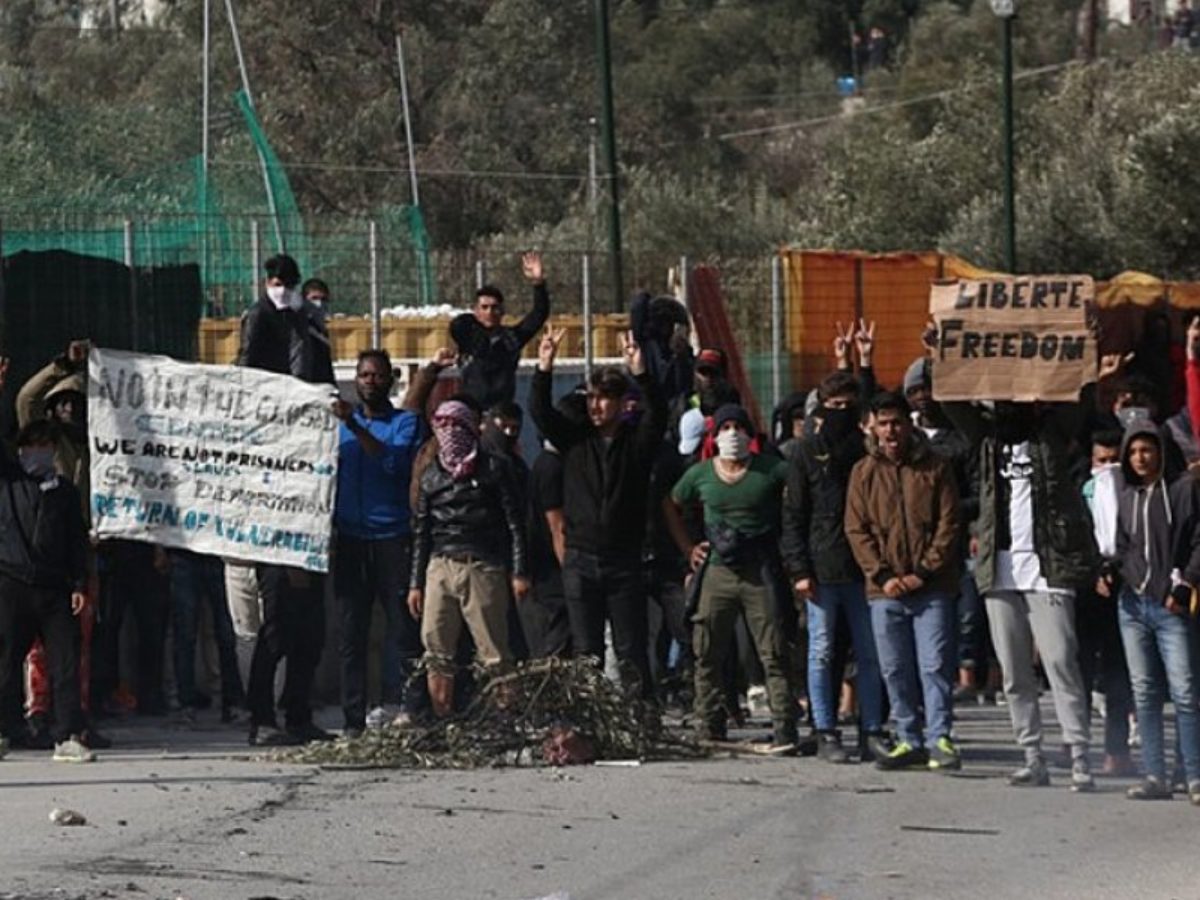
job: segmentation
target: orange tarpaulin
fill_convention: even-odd
[[[956,256],[934,252],[874,254],[852,251],[815,251],[786,248],[780,251],[785,270],[786,302],[786,347],[791,363],[792,383],[796,389],[813,388],[832,367],[832,344],[838,321],[845,325],[860,318],[876,321],[876,374],[882,386],[898,386],[908,365],[922,353],[921,335],[928,317],[930,285],[937,279],[980,278],[1001,274],[980,268]],[[1182,311],[1200,308],[1200,283],[1167,282],[1139,272],[1124,272],[1107,282],[1096,282],[1096,299],[1101,321],[1100,352],[1129,351],[1140,339],[1145,311],[1157,307],[1166,311],[1178,336],[1182,336]]]

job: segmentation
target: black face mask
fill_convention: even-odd
[[[844,438],[857,428],[860,416],[857,406],[853,406],[843,409],[834,409],[822,407],[818,415],[822,418],[821,435],[832,441],[838,441]]]
[[[1030,440],[1036,429],[1036,421],[1032,404],[1007,402],[996,404],[996,432],[999,442],[1007,445],[1018,444]]]

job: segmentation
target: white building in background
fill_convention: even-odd
[[[122,28],[152,26],[159,23],[165,14],[168,6],[167,0],[83,0],[79,20],[81,30],[89,30],[111,27],[114,5]]]

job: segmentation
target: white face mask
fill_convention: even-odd
[[[287,289],[281,285],[268,285],[266,288],[266,293],[268,297],[277,308],[283,308],[285,304],[285,297],[287,293]]]
[[[724,460],[731,461],[741,461],[749,457],[750,437],[740,430],[731,429],[719,432],[716,438],[716,443],[719,457]]]

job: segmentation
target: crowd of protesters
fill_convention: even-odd
[[[187,724],[211,701],[197,685],[197,643],[206,629],[216,650],[222,722],[244,724],[252,746],[273,746],[333,738],[313,721],[314,681],[324,646],[327,594],[340,620],[340,680],[345,736],[451,715],[463,704],[477,669],[501,671],[526,658],[572,655],[614,663],[615,676],[655,719],[663,705],[683,705],[703,740],[720,743],[746,719],[741,697],[749,684],[764,685],[773,725],[770,752],[812,754],[831,763],[872,762],[881,769],[959,769],[953,706],[971,698],[1003,697],[1024,760],[1008,778],[1013,785],[1049,785],[1052,758],[1038,706],[1044,679],[1053,697],[1071,789],[1091,791],[1092,691],[1105,695],[1103,774],[1132,775],[1131,726],[1140,735],[1142,781],[1127,791],[1133,799],[1161,799],[1181,790],[1200,806],[1200,658],[1195,621],[1200,552],[1200,318],[1188,326],[1183,348],[1172,347],[1166,318],[1148,316],[1145,339],[1162,344],[1134,357],[1107,357],[1077,403],[935,402],[929,358],[915,359],[894,391],[876,383],[874,324],[859,322],[835,336],[833,369],[811,393],[787,397],[764,434],[741,401],[721,348],[692,349],[685,309],[671,297],[636,297],[620,366],[600,365],[582,382],[565,384],[555,368],[565,333],[545,327],[551,304],[539,255],[526,254],[522,266],[533,293],[532,311],[513,326],[504,324],[504,294],[489,285],[450,327],[455,342],[414,374],[402,399],[393,398],[397,374],[384,350],[366,350],[356,361],[353,400],[331,400],[340,430],[331,578],[289,566],[246,563],[132,541],[88,542],[87,343],[78,341],[20,388],[16,446],[0,462],[0,745],[54,751],[54,759],[81,763],[109,744],[95,723],[115,713],[176,714]],[[279,255],[266,262],[263,296],[243,318],[239,364],[335,386],[323,281],[302,281],[294,259]],[[519,357],[534,339],[538,348],[527,408],[542,450],[526,461],[519,439],[527,417],[516,401]],[[377,697],[370,698],[371,623],[378,605],[383,622]],[[120,679],[128,631],[136,637],[131,686]],[[452,366],[457,366],[459,393],[430,402]],[[1162,710],[1168,697],[1174,708],[1177,742],[1168,751]],[[856,721],[856,743],[843,743],[841,725]]]

